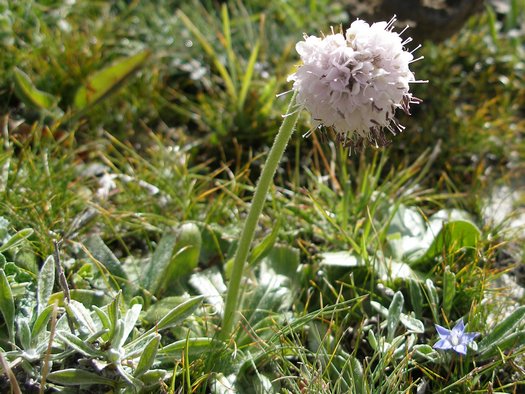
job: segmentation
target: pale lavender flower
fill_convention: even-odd
[[[344,35],[340,33],[333,33],[322,38],[305,35],[304,41],[297,43],[296,48],[303,63],[288,79],[294,81],[293,89],[297,91],[297,103],[302,105],[311,113],[315,127],[324,126],[334,130],[338,140],[344,144],[357,148],[365,142],[378,146],[384,146],[389,142],[383,131],[385,127],[394,135],[405,128],[395,119],[395,111],[399,108],[409,113],[410,105],[422,102],[409,92],[409,83],[417,82],[408,65],[415,60],[411,52],[405,50],[405,46],[412,38],[403,39],[393,29],[395,17],[388,22],[378,22],[371,25],[361,20],[354,21]]]
[[[459,354],[466,355],[467,351],[467,345],[475,340],[475,338],[480,335],[478,332],[471,332],[469,333],[465,332],[465,326],[462,318],[451,331],[439,325],[435,324],[437,332],[440,337],[440,340],[434,344],[433,349],[447,350],[452,349]]]

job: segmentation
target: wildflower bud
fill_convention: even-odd
[[[359,149],[364,143],[369,143],[377,147],[387,145],[389,141],[384,132],[385,128],[395,135],[405,128],[394,118],[397,107],[409,114],[410,105],[421,102],[409,92],[409,83],[416,82],[414,75],[409,68],[409,64],[414,61],[413,55],[403,47],[412,39],[402,40],[399,34],[393,31],[394,17],[388,22],[381,22],[370,25],[362,20],[355,20],[345,34],[335,33],[322,37],[307,36],[295,46],[303,64],[287,79],[294,82],[293,89],[297,91],[297,103],[305,107],[312,115],[315,127],[326,127],[334,130],[337,138],[343,145]]]

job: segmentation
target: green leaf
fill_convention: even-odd
[[[121,363],[119,362],[114,365],[119,374],[129,383],[129,385],[133,386],[135,392],[141,392],[142,390],[143,384],[141,380],[137,379],[134,377],[124,369]]]
[[[38,90],[33,84],[28,75],[16,67],[15,66],[14,71],[15,92],[18,98],[28,106],[39,109],[49,110],[53,108],[58,101],[58,98],[48,93]]]
[[[480,353],[485,353],[494,348],[502,341],[514,330],[518,327],[523,320],[525,316],[525,306],[521,306],[515,310],[515,311],[494,327],[490,333],[478,343],[478,349]]]
[[[175,326],[176,325],[189,316],[199,307],[203,300],[203,296],[198,296],[189,299],[171,310],[170,312],[157,323],[156,329],[160,331],[160,330]]]
[[[416,318],[421,318],[422,316],[423,304],[422,306],[423,297],[420,286],[419,281],[412,279],[408,280],[409,287],[409,291],[411,304]]]
[[[220,345],[222,343],[209,337],[201,337],[199,338],[189,338],[184,340],[180,340],[172,343],[158,350],[159,355],[165,356],[169,358],[176,357],[180,357],[182,352],[188,347],[189,354],[199,354],[204,352],[208,352],[216,346]]]
[[[403,294],[398,290],[394,295],[388,310],[387,323],[388,341],[390,342],[394,338],[395,332],[399,323],[404,303],[404,299]]]
[[[31,275],[35,277],[38,275],[38,267],[37,258],[30,244],[27,240],[24,240],[18,247],[12,258],[16,265],[29,273],[33,274],[35,275]]]
[[[34,231],[30,228],[26,228],[19,231],[10,238],[7,242],[0,246],[0,253],[15,247],[17,246],[32,235]]]
[[[338,251],[336,252],[326,252],[321,254],[322,259],[320,264],[324,266],[333,267],[342,267],[346,268],[361,267],[365,267],[365,262],[361,258],[350,253],[345,251]]]
[[[204,296],[200,296],[188,299],[182,297],[167,297],[161,300],[149,308],[144,318],[149,324],[154,324],[156,326],[141,336],[149,334],[156,331],[174,326],[192,314],[194,310],[198,308],[202,302]],[[140,338],[135,339],[131,342],[133,343],[137,342]]]
[[[286,312],[289,311],[296,296],[296,291],[293,287],[290,278],[284,275],[276,273],[272,268],[262,269],[267,264],[261,264],[261,271],[258,276],[258,284],[248,297],[244,297],[241,305],[238,309],[243,311],[243,319],[250,330],[238,330],[236,342],[238,346],[247,345],[253,341],[251,331],[257,332],[261,340],[267,336],[271,335],[275,326],[283,322],[286,317]]]
[[[31,331],[28,323],[27,318],[21,318],[17,319],[17,334],[19,338],[22,349],[30,349],[31,347]]]
[[[107,313],[110,323],[108,335],[111,341],[115,333],[117,327],[117,323],[120,318],[120,311],[119,307],[121,295],[122,293],[119,291],[112,301],[108,304],[107,309]]]
[[[119,351],[126,338],[124,337],[125,333],[124,321],[120,318],[116,323],[115,327],[114,334],[111,339],[111,343],[112,347],[108,351],[113,351],[112,356],[117,356],[113,360],[113,357],[110,361],[114,362],[120,359],[120,353]]]
[[[420,260],[428,261],[445,252],[457,251],[463,248],[474,248],[479,240],[481,233],[475,224],[467,220],[458,220],[445,223],[425,254]]]
[[[280,219],[273,227],[271,233],[266,236],[261,242],[261,243],[255,246],[251,252],[249,258],[248,256],[248,261],[251,266],[257,263],[268,254],[276,242],[280,227]]]
[[[112,386],[116,385],[114,381],[108,378],[104,377],[99,374],[92,373],[87,371],[83,369],[63,369],[65,370],[56,371],[52,372],[47,375],[47,379],[52,382],[57,384],[66,385],[90,385],[99,384]]]
[[[110,330],[111,328],[111,322],[109,318],[108,314],[98,307],[93,305],[93,309],[97,315],[101,323],[103,328]]]
[[[83,110],[99,102],[118,90],[124,83],[128,79],[142,67],[150,55],[150,51],[146,50],[129,57],[118,59],[111,65],[97,72],[89,77],[83,86],[78,89],[74,99],[74,106],[76,110]]]
[[[375,351],[379,348],[379,344],[377,339],[372,329],[371,328],[368,332],[367,337],[368,342],[374,351]]]
[[[438,352],[431,347],[430,345],[424,344],[418,344],[420,345],[415,345],[413,348],[414,356],[416,356],[421,359],[428,360],[432,362],[436,361],[439,356]]]
[[[223,315],[224,303],[223,294],[226,292],[227,288],[224,282],[223,276],[218,267],[214,266],[192,274],[188,281],[188,282],[197,292],[205,297],[207,303],[214,307],[219,315]]]
[[[393,358],[399,360],[404,357],[411,349],[417,337],[413,334],[409,334],[411,335],[403,336],[401,335],[394,338],[391,344],[391,348],[395,349],[392,355]]]
[[[490,345],[486,346],[482,352],[479,352],[479,343],[478,346],[478,357],[481,359],[486,359],[511,350],[515,352],[520,352],[525,345],[525,331],[519,331],[506,336],[495,342]]]
[[[47,305],[53,291],[54,284],[55,280],[55,265],[53,256],[49,256],[45,261],[40,271],[38,276],[37,287],[37,313],[40,313]]]
[[[202,239],[200,231],[197,225],[193,223],[184,223],[177,231],[177,241],[174,249],[173,250],[173,256],[167,270],[161,286],[160,291],[163,292],[175,283],[175,282],[188,275],[197,267],[201,250],[202,243]]]
[[[168,233],[162,237],[154,253],[143,277],[143,283],[144,287],[154,294],[158,295],[183,276],[190,274],[197,266],[201,248],[202,240],[199,228],[193,223],[185,223],[175,232]]]
[[[392,259],[376,258],[374,262],[374,266],[376,267],[376,271],[380,278],[386,281],[390,281],[398,279],[406,280],[407,279],[411,279],[415,280],[419,278],[420,274],[412,269],[411,266],[405,263],[396,261]]]
[[[73,317],[78,324],[82,331],[87,332],[91,334],[97,332],[97,327],[93,319],[92,319],[90,311],[81,303],[75,300],[71,300],[71,302],[66,306],[68,310],[72,312]]]
[[[131,333],[135,326],[139,316],[142,308],[142,304],[134,304],[126,313],[123,320],[124,324],[122,338],[120,342],[117,347],[122,346]]]
[[[32,328],[31,335],[34,341],[46,327],[51,317],[53,310],[55,306],[53,305],[49,305],[43,309],[38,315],[34,323]]]
[[[372,308],[382,315],[382,317],[387,318],[389,314],[389,310],[379,303],[375,301],[370,301],[370,304]]]
[[[75,300],[83,304],[88,306],[97,305],[99,306],[107,304],[110,300],[109,295],[99,290],[81,289],[70,289],[70,295],[72,300]],[[48,304],[52,304],[56,302],[62,307],[65,306],[64,299],[64,293],[61,291],[51,295],[48,301]]]
[[[454,299],[456,291],[456,277],[454,273],[450,271],[450,267],[447,265],[443,274],[443,297],[442,306],[444,311],[446,315],[449,315]]]
[[[143,287],[150,291],[152,293],[156,295],[165,279],[165,276],[174,255],[177,241],[177,234],[174,232],[169,232],[161,238],[151,258],[151,259],[142,276],[142,281]]]
[[[120,279],[120,283],[127,282],[127,275],[123,269],[122,265],[118,259],[106,245],[99,235],[93,235],[87,240],[86,245],[87,248],[92,257],[96,260],[95,263],[100,262],[107,270],[112,275],[118,279]],[[120,290],[119,285],[112,282],[114,290]]]
[[[428,278],[425,282],[426,293],[427,299],[435,321],[439,321],[438,319],[439,315],[438,310],[439,301],[439,297],[436,289],[432,280]]]
[[[156,386],[165,379],[166,375],[167,375],[167,371],[160,369],[153,369],[155,370],[150,370],[144,373],[140,378],[140,379],[146,387],[155,386]]]
[[[150,331],[143,333],[124,345],[123,348],[127,359],[128,358],[135,358],[140,357],[143,351],[145,346],[150,342],[152,338],[159,334],[156,331]]]
[[[93,347],[85,341],[74,335],[66,331],[58,331],[56,335],[60,340],[73,349],[78,352],[86,356],[94,358],[103,356],[103,352]]]
[[[409,331],[417,333],[424,333],[425,329],[423,322],[409,315],[402,313],[401,312],[400,319],[401,322]]]
[[[354,393],[367,393],[368,391],[365,386],[365,381],[363,377],[363,368],[361,364],[357,358],[353,356],[349,356],[350,368],[350,373],[352,378]]]
[[[298,278],[297,272],[300,262],[300,253],[298,249],[287,245],[275,245],[268,253],[261,265],[259,276],[262,276],[266,270],[270,270],[276,274],[285,276],[293,281],[293,283],[297,283],[296,279]]]
[[[15,309],[13,296],[11,290],[11,288],[3,269],[0,269],[0,311],[2,314],[7,327],[10,342],[14,343],[14,331]]]
[[[391,257],[396,260],[405,261],[413,259],[414,255],[420,255],[424,252],[421,250],[421,242],[416,241],[422,239],[427,227],[425,222],[419,210],[414,207],[408,207],[402,204],[391,208],[395,210],[389,224],[387,241],[390,247]]]
[[[155,359],[160,342],[161,336],[157,334],[150,340],[144,348],[142,354],[136,367],[134,371],[134,376],[139,377],[149,370],[153,364]]]

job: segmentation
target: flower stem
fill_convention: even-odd
[[[230,281],[226,297],[226,301],[223,322],[220,334],[221,340],[229,340],[236,318],[236,314],[238,306],[241,281],[245,263],[247,259],[254,236],[255,230],[266,199],[269,188],[272,183],[275,173],[293,131],[300,112],[299,110],[294,110],[296,93],[294,92],[286,114],[268,156],[257,184],[248,214],[242,231],[234,258]]]

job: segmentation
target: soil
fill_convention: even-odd
[[[393,15],[397,16],[399,27],[403,29],[406,25],[410,26],[410,36],[418,43],[428,40],[439,42],[455,34],[471,16],[483,9],[484,0],[346,0],[348,11],[352,18],[359,18],[370,22],[390,20]]]

